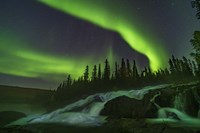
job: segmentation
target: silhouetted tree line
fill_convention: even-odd
[[[184,57],[181,59],[176,58],[173,55],[169,62],[169,68],[163,69],[159,69],[158,71],[154,72],[151,71],[150,67],[146,67],[141,71],[139,71],[135,60],[133,60],[131,64],[128,59],[124,60],[122,57],[121,63],[115,62],[115,66],[112,70],[109,62],[106,58],[103,69],[101,64],[95,65],[91,68],[87,65],[83,74],[83,75],[76,80],[73,80],[69,74],[66,80],[61,83],[57,89],[56,96],[59,99],[70,97],[75,95],[78,96],[83,94],[88,95],[86,94],[91,94],[99,92],[116,90],[119,89],[127,89],[135,87],[139,87],[149,85],[159,84],[166,83],[176,83],[178,82],[183,83],[198,80],[198,76],[200,76],[200,68],[195,61],[192,61]],[[90,68],[92,73],[90,76]]]

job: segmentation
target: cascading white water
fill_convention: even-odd
[[[173,108],[168,107],[162,108],[161,107],[158,111],[158,118],[152,119],[147,119],[148,124],[149,123],[156,124],[164,124],[173,127],[179,127],[190,128],[198,130],[200,130],[200,121],[199,117],[197,118],[190,117],[190,116],[185,113],[185,100],[188,100],[186,99],[185,98],[184,93],[180,93],[176,95],[174,100],[174,104]]]
[[[154,124],[163,124],[167,125],[171,127],[179,127],[190,128],[199,130],[200,128],[200,119],[196,118],[193,118],[182,112],[174,108],[161,108],[160,110],[159,108],[158,114],[158,118],[153,119],[149,119],[145,120],[149,123]]]
[[[184,94],[180,93],[176,95],[174,101],[174,107],[173,105],[174,108],[183,112],[184,112],[184,106],[185,100],[184,102],[185,98],[184,100],[183,95]]]
[[[104,93],[100,93],[89,96],[74,103],[68,105],[63,108],[59,109],[47,114],[34,116],[29,116],[25,118],[23,118],[8,125],[21,125],[33,123],[58,123],[74,125],[85,126],[96,126],[100,125],[105,122],[105,117],[99,115],[105,104],[109,101],[113,99],[121,96],[125,96],[131,98],[137,99],[138,100],[142,100],[144,97],[144,95],[153,90],[165,88],[171,85],[160,85],[156,86],[152,86],[146,87],[142,89],[125,91],[116,91]],[[72,111],[77,109],[78,107],[79,111],[81,108],[81,111],[78,112]]]
[[[157,85],[159,86],[147,87],[139,90],[121,91],[102,93],[95,94],[68,105],[63,108],[59,109],[47,114],[38,114],[29,116],[25,118],[20,119],[9,124],[6,126],[15,125],[23,125],[35,123],[57,123],[70,125],[85,126],[98,126],[104,123],[106,117],[102,116],[99,115],[105,104],[109,101],[113,99],[121,96],[125,96],[131,98],[138,99],[136,100],[141,100],[143,99],[145,94],[149,93],[149,91],[168,87],[171,85]],[[198,118],[193,118],[184,113],[184,100],[182,96],[183,95],[177,95],[174,102],[174,108],[165,107],[163,108],[155,103],[154,99],[158,96],[160,96],[160,93],[159,93],[155,95],[153,99],[150,99],[150,102],[153,102],[158,108],[158,118],[149,119],[145,119],[147,123],[156,124],[164,124],[173,127],[182,127],[195,129],[200,130],[200,119]],[[196,98],[199,103],[200,103],[200,96]],[[80,111],[74,111],[78,109]]]

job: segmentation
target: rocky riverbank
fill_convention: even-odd
[[[200,83],[191,83],[189,84],[171,85],[154,87],[147,91],[143,87],[143,91],[133,91],[135,94],[130,96],[131,92],[122,91],[118,93],[114,92],[106,94],[91,95],[84,100],[81,100],[56,111],[47,115],[42,115],[41,118],[47,119],[41,123],[31,123],[19,126],[19,125],[1,128],[0,133],[63,133],[67,132],[74,133],[85,132],[90,133],[94,132],[115,133],[198,133],[200,130],[199,110],[200,100]],[[107,116],[107,122],[102,125],[90,127],[90,126],[82,127],[84,126],[69,126],[64,122],[57,123],[59,122],[58,118],[62,116],[62,120],[69,120],[75,122],[74,120],[78,120],[78,118],[71,118],[69,111],[77,111],[81,113],[82,108],[85,113],[97,114],[93,111],[101,109],[96,105],[104,105],[104,107],[100,112],[100,116]],[[112,99],[103,104],[105,99],[109,97]],[[50,120],[57,120],[57,122],[53,121],[49,123],[46,123]],[[90,120],[90,116],[86,119]],[[145,93],[143,94],[136,94],[139,93]],[[111,98],[114,95],[115,98]]]

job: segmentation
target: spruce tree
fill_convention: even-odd
[[[110,66],[108,61],[107,58],[105,62],[104,75],[103,76],[104,80],[109,80],[110,78]]]
[[[129,60],[127,58],[127,64],[126,62],[127,68],[127,77],[129,77],[129,79],[132,75],[132,72]]]
[[[65,85],[70,86],[72,85],[72,80],[70,75],[68,75],[67,82],[68,83]]]
[[[135,59],[133,62],[133,66],[132,70],[133,68],[132,73],[134,74],[132,74],[134,79],[138,79],[139,77],[139,76],[136,64]]]
[[[97,80],[97,66],[95,64],[93,69],[92,76],[92,80],[95,81]]]
[[[190,68],[190,65],[188,59],[185,59],[187,58],[183,56],[183,64],[182,68],[183,66],[183,71],[185,75],[189,76],[192,75],[192,68]]]
[[[87,65],[85,70],[84,75],[83,77],[85,82],[88,82],[89,80],[89,66]]]
[[[123,58],[122,58],[120,72],[120,77],[122,78],[126,78],[127,75],[126,64]]]
[[[116,61],[115,63],[115,79],[119,79],[119,67]]]
[[[101,80],[102,77],[101,72],[101,64],[99,64],[98,71],[98,80]]]

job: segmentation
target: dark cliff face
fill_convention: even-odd
[[[160,90],[156,90],[146,94],[143,100],[138,100],[129,98],[124,96],[116,98],[112,100],[105,104],[105,108],[101,111],[101,115],[109,116],[109,118],[132,118],[136,119],[145,118],[156,118],[157,116],[158,106],[155,105],[159,105],[159,107],[175,107],[181,111],[183,111],[189,115],[195,117],[197,117],[199,109],[198,96],[200,96],[200,89],[199,84],[195,84],[193,85],[187,85],[171,86],[171,87]],[[154,97],[154,103],[152,100]]]

